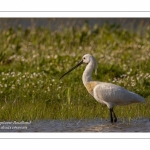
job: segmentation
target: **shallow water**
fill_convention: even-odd
[[[80,119],[82,120],[42,120],[27,122],[21,121],[23,122],[1,122],[0,127],[0,132],[150,132],[150,119],[134,119],[129,122],[130,121],[125,121],[123,122],[119,121],[116,123],[112,124],[108,121],[110,120],[93,119],[89,120],[84,120]]]

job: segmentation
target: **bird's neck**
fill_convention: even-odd
[[[86,67],[83,73],[82,78],[83,84],[86,85],[86,83],[92,81],[92,74],[93,68],[94,70],[93,64],[91,61]]]

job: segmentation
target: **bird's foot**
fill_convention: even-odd
[[[114,122],[117,122],[117,118],[114,118]]]

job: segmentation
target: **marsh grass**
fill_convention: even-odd
[[[114,24],[107,24],[107,23],[100,27],[96,25],[92,28],[90,28],[87,22],[83,27],[70,27],[58,32],[50,30],[46,28],[30,28],[23,30],[20,26],[16,29],[12,28],[0,30],[0,120],[3,121],[21,121],[41,119],[78,119],[99,118],[108,119],[109,115],[109,112],[106,106],[98,103],[88,93],[84,87],[81,80],[81,76],[85,66],[82,66],[71,73],[62,80],[59,80],[60,76],[78,62],[84,54],[89,53],[93,54],[98,61],[98,75],[92,77],[96,80],[99,80],[105,82],[110,82],[124,87],[143,96],[146,100],[146,104],[134,104],[127,106],[116,107],[115,111],[119,119],[123,120],[127,118],[130,123],[131,118],[149,117],[150,115],[150,67],[150,28],[148,25],[144,33],[141,34],[139,30],[133,31],[129,29],[128,30]]]

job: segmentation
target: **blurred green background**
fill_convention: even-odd
[[[0,21],[0,121],[7,121],[15,120],[19,121],[23,120],[50,119],[76,119],[83,118],[87,119],[92,118],[100,118],[105,119],[109,118],[109,113],[107,107],[104,105],[100,104],[89,95],[82,83],[81,77],[85,66],[83,65],[61,80],[59,80],[60,76],[67,71],[78,62],[79,62],[84,54],[89,53],[96,57],[98,64],[98,76],[93,76],[94,80],[113,83],[124,87],[143,96],[146,100],[146,104],[135,104],[123,107],[116,107],[115,110],[120,120],[126,118],[130,120],[131,118],[148,117],[150,116],[150,98],[149,94],[150,80],[150,24],[150,19],[146,18],[55,18],[1,18]]]

